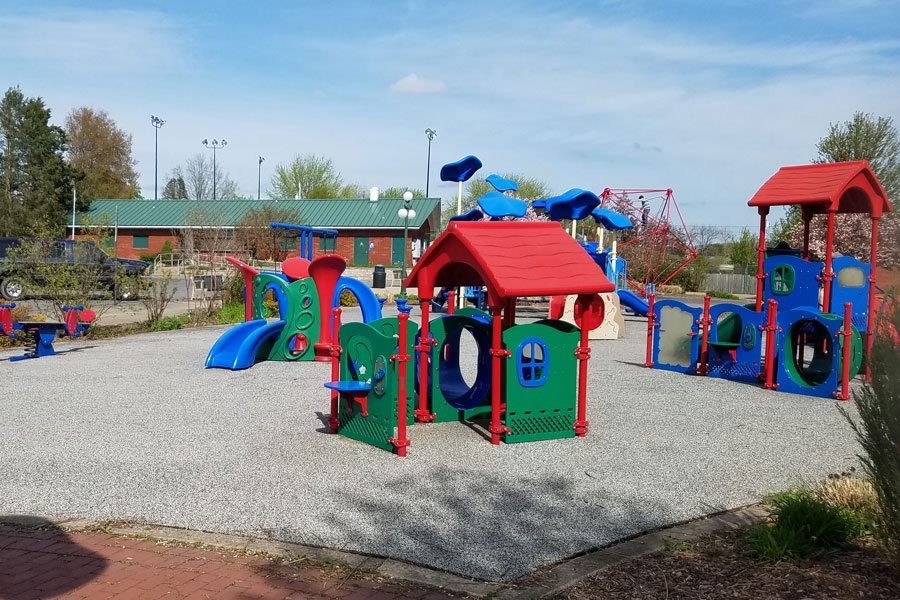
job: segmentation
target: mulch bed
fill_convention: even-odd
[[[711,535],[691,544],[674,545],[667,550],[618,565],[585,580],[561,596],[570,600],[668,599],[673,600],[739,599],[842,600],[856,598],[871,600],[897,600],[900,596],[900,571],[891,565],[873,541],[863,540],[846,549],[824,559],[806,562],[759,563],[747,555],[742,543],[743,533],[728,532]]]

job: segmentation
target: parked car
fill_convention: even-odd
[[[63,239],[43,240],[27,238],[0,237],[0,296],[7,301],[21,300],[27,293],[30,287],[39,287],[47,277],[47,269],[36,269],[36,263],[44,263],[51,266],[58,265],[60,269],[67,265],[74,265],[96,269],[95,275],[98,285],[107,289],[117,287],[116,294],[118,300],[130,300],[137,299],[140,286],[140,277],[149,275],[150,264],[144,261],[111,257],[91,240],[75,240]],[[119,286],[115,285],[117,278]],[[120,274],[125,276],[116,278]]]

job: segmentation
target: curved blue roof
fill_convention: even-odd
[[[456,215],[450,218],[449,221],[478,221],[484,219],[484,213],[476,207],[458,215]]]
[[[546,208],[546,201],[543,199],[540,199],[532,201],[531,206],[534,210],[545,210]]]
[[[601,225],[608,230],[620,230],[635,227],[629,218],[624,215],[611,210],[597,207],[590,213],[597,224]]]
[[[497,191],[493,191],[485,194],[478,199],[478,204],[484,213],[491,217],[497,218],[506,216],[521,217],[525,215],[528,206],[526,202],[517,199],[511,198]]]
[[[443,165],[440,171],[440,177],[442,181],[464,182],[468,180],[476,171],[482,167],[482,161],[472,154],[457,161]]]
[[[496,174],[492,174],[484,179],[496,190],[500,192],[511,191],[518,191],[518,185],[516,181],[504,178]]]
[[[599,197],[592,192],[578,188],[573,188],[560,195],[546,199],[546,209],[550,216],[553,220],[572,219],[577,220],[582,219],[589,215],[591,211],[601,203]]]

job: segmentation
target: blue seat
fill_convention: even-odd
[[[328,382],[324,383],[324,387],[342,393],[353,394],[368,393],[371,389],[371,385],[364,382],[350,380],[348,381],[344,381]]]

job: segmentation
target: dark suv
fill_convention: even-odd
[[[112,289],[117,274],[126,275],[125,279],[120,278],[116,298],[122,300],[137,299],[140,276],[149,275],[150,263],[131,259],[112,258],[102,250],[91,240],[73,240],[63,239],[43,240],[24,238],[0,237],[0,296],[7,301],[15,301],[24,298],[30,284],[40,285],[46,276],[33,266],[37,261],[52,265],[74,265],[95,268],[97,281],[101,285]]]

